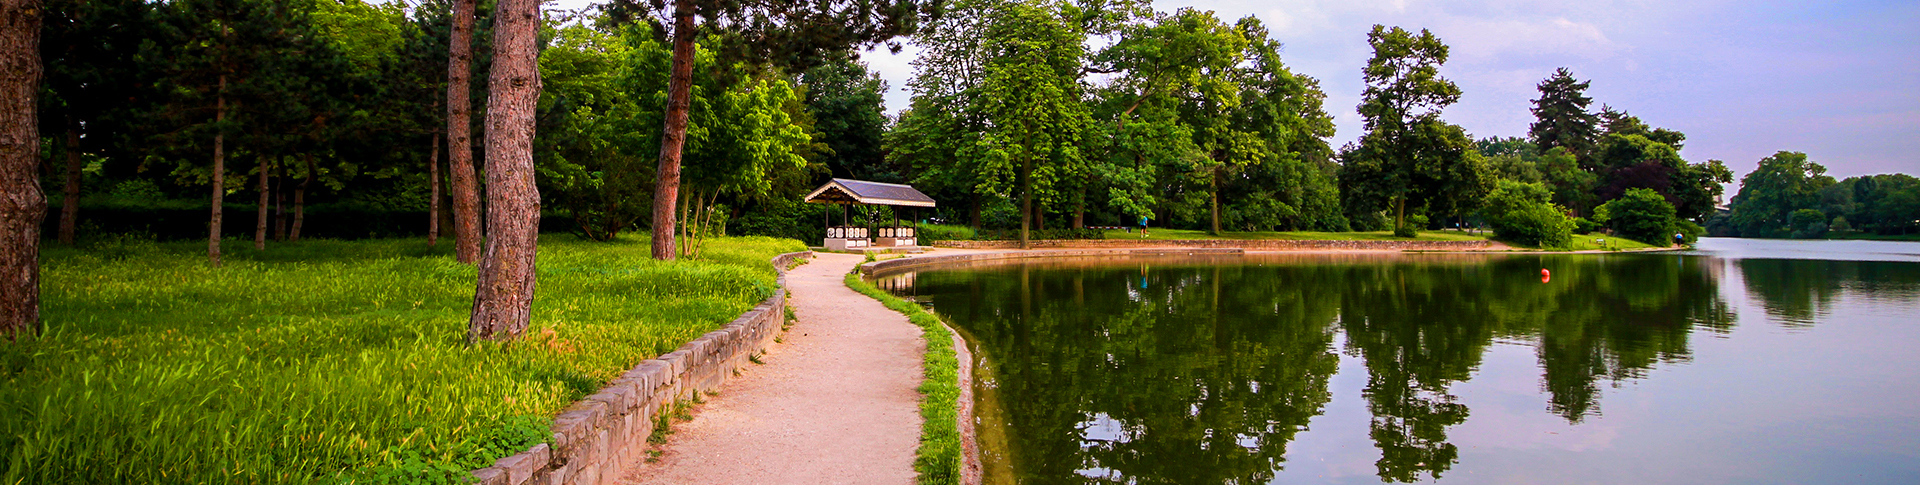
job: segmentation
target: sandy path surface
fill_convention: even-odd
[[[677,423],[657,462],[642,464],[622,482],[632,484],[908,484],[916,478],[911,465],[920,434],[918,407],[923,343],[919,329],[878,302],[845,288],[842,277],[865,259],[858,255],[819,253],[813,261],[788,272],[787,281],[798,320],[761,359],[766,365],[752,366],[723,385],[717,396],[709,396],[690,421]]]

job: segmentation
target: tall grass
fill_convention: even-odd
[[[644,238],[598,243],[549,234],[541,243],[532,326],[519,342],[462,345],[476,270],[451,260],[447,246],[429,250],[421,239],[302,242],[259,250],[229,249],[224,268],[207,267],[201,244],[110,240],[81,249],[47,248],[43,253],[43,333],[37,340],[0,347],[0,483],[199,483],[444,482],[464,480],[466,471],[545,439],[551,415],[646,358],[657,356],[723,324],[775,291],[769,257],[803,248],[797,241],[763,238],[729,238],[712,241],[705,261],[656,262]]]
[[[961,483],[962,445],[958,425],[958,358],[952,342],[952,335],[934,314],[921,307],[880,290],[864,280],[856,272],[845,275],[845,284],[856,291],[882,302],[886,307],[907,316],[910,322],[921,328],[927,345],[923,365],[924,379],[918,390],[922,395],[920,410],[923,420],[923,428],[914,466],[917,473],[917,483],[923,485],[952,485]]]

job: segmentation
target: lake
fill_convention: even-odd
[[[1920,243],[1707,239],[1694,252],[1595,255],[1281,254],[1205,257],[1148,257],[1016,262],[881,276],[879,284],[932,308],[966,337],[976,356],[975,418],[987,483],[1137,483],[1141,484],[1454,482],[1465,483],[1913,483],[1920,474]]]

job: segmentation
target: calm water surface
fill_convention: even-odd
[[[884,276],[880,283],[932,307],[966,334],[977,355],[976,409],[988,483],[1139,483],[1143,484],[1452,482],[1467,483],[1920,483],[1920,243],[1718,240],[1693,253],[1533,256],[1308,254],[1187,259],[1147,258],[1033,262]]]

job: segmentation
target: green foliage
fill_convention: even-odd
[[[1825,175],[1825,167],[1810,161],[1804,153],[1782,151],[1760,161],[1757,168],[1743,177],[1740,192],[1731,199],[1731,222],[1743,237],[1783,237],[1805,229],[1804,225],[1795,227],[1789,218],[1794,211],[1816,207],[1821,190],[1835,183],[1833,179]]]
[[[805,104],[813,115],[818,133],[817,140],[825,143],[829,153],[821,157],[834,176],[892,183],[905,183],[909,176],[901,167],[888,165],[882,144],[888,124],[882,96],[889,86],[876,72],[870,72],[864,62],[851,59],[838,59],[807,70],[800,78],[805,87]]]
[[[1599,230],[1604,226],[1586,218],[1577,217],[1572,219],[1574,225],[1573,230],[1575,234],[1588,234]]]
[[[1616,235],[1652,245],[1664,247],[1670,244],[1673,236],[1680,228],[1673,206],[1657,193],[1648,189],[1631,189],[1622,197],[1604,204],[1596,210],[1597,215]]]
[[[1343,151],[1340,184],[1348,214],[1357,215],[1387,209],[1394,213],[1396,230],[1401,229],[1408,206],[1427,208],[1430,215],[1448,217],[1470,212],[1492,188],[1494,176],[1463,129],[1440,119],[1439,112],[1457,101],[1461,94],[1457,85],[1438,75],[1449,54],[1449,48],[1430,32],[1413,33],[1400,28],[1375,25],[1368,38],[1374,53],[1362,71],[1367,86],[1359,109],[1367,131],[1360,140]]]
[[[1848,220],[1843,216],[1835,216],[1829,226],[1828,231],[1834,233],[1845,233],[1853,231],[1852,227]]]
[[[921,394],[920,410],[923,426],[914,466],[917,473],[916,483],[928,485],[951,485],[961,483],[962,445],[958,428],[959,364],[951,333],[937,316],[918,305],[888,294],[862,279],[855,271],[845,276],[845,284],[856,291],[880,301],[888,308],[908,316],[910,322],[921,328],[926,345],[923,357],[924,380],[917,389]]]
[[[1799,209],[1791,213],[1789,219],[1789,227],[1794,228],[1790,236],[1797,239],[1817,238],[1825,235],[1828,229],[1828,224],[1825,214],[1815,209]]]
[[[646,239],[623,238],[609,244],[550,237],[541,245],[539,280],[531,328],[522,340],[468,347],[462,342],[472,299],[474,268],[451,260],[447,244],[432,250],[416,238],[348,242],[317,240],[260,251],[231,247],[222,269],[204,265],[204,243],[156,243],[135,239],[94,242],[93,249],[44,248],[42,303],[47,331],[37,340],[0,345],[0,402],[10,403],[0,423],[0,483],[305,483],[361,479],[366,482],[456,480],[472,467],[543,439],[550,416],[646,358],[665,353],[729,321],[775,291],[771,256],[802,249],[797,241],[736,237],[715,241],[704,261],[650,261]]]
[[[1499,186],[1488,196],[1485,206],[1480,210],[1484,218],[1489,222],[1498,238],[1524,246],[1558,248],[1567,246],[1578,223],[1564,214],[1563,210],[1549,201],[1551,196],[1547,188],[1539,184],[1502,180]]]
[[[1552,76],[1536,85],[1541,97],[1533,101],[1534,107],[1530,109],[1538,121],[1530,125],[1528,135],[1541,152],[1563,147],[1571,153],[1578,154],[1588,153],[1595,143],[1598,116],[1586,110],[1594,100],[1583,93],[1590,87],[1590,81],[1579,81],[1573,78],[1569,70],[1562,66]]]

